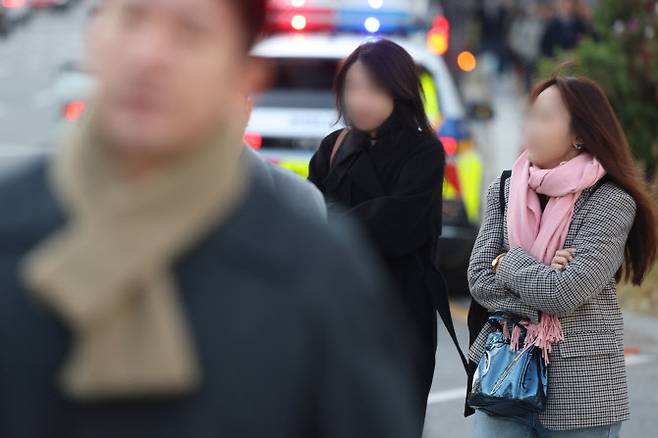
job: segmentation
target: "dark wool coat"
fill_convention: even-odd
[[[64,398],[55,382],[71,345],[70,332],[62,322],[26,290],[18,273],[20,261],[32,248],[67,222],[49,186],[45,164],[40,164],[0,185],[0,349],[0,438],[116,438],[147,437],[226,438],[391,437],[420,437],[408,376],[401,370],[399,350],[409,343],[403,334],[406,326],[396,319],[397,298],[385,287],[369,253],[362,250],[351,234],[299,215],[258,182],[253,182],[246,200],[232,216],[180,259],[174,268],[180,301],[192,330],[203,372],[202,386],[192,393],[178,396],[107,400],[87,404]]]
[[[310,179],[324,194],[330,206],[330,216],[350,215],[359,222],[391,274],[404,305],[403,309],[415,322],[415,331],[422,346],[421,351],[408,361],[417,380],[423,412],[433,373],[436,348],[436,294],[446,294],[442,280],[432,261],[441,226],[443,176],[445,160],[444,149],[436,137],[403,124],[393,116],[381,127],[374,145],[366,133],[350,130],[330,166],[330,157],[340,131],[334,132],[325,139],[310,164]]]

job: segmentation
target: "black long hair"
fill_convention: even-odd
[[[336,104],[340,120],[344,120],[349,126],[350,122],[345,111],[344,99],[346,76],[351,66],[358,61],[362,62],[376,83],[394,99],[394,115],[407,125],[429,134],[437,136],[427,117],[424,105],[424,96],[416,64],[410,54],[398,44],[386,39],[382,39],[375,41],[367,42],[358,47],[343,63],[335,79]]]

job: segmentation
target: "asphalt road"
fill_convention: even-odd
[[[86,6],[82,4],[64,13],[41,11],[27,24],[5,40],[0,39],[0,172],[5,168],[13,168],[23,157],[53,148],[59,135],[58,105],[51,91],[54,74],[59,66],[68,61],[81,59],[84,50],[83,41]],[[623,437],[645,437],[656,436],[658,407],[658,321],[628,314],[626,335],[628,355],[627,359],[631,394],[633,419],[624,425]],[[435,380],[429,400],[426,433],[427,438],[469,437],[470,423],[462,417],[465,377],[454,348],[440,325]],[[504,169],[509,168],[518,149],[518,135],[523,103],[514,93],[511,85],[498,81],[492,95],[496,117],[491,124],[477,128],[479,140],[487,165],[485,180],[490,181]],[[462,344],[467,345],[465,302],[455,304],[455,320]]]

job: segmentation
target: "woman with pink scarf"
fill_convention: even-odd
[[[482,410],[476,410],[473,437],[539,437],[620,437],[621,423],[630,416],[623,350],[623,319],[616,297],[616,282],[624,279],[639,285],[656,258],[657,234],[656,205],[633,161],[627,141],[614,112],[602,90],[589,79],[558,76],[541,83],[531,95],[531,107],[524,133],[525,149],[514,165],[510,177],[498,179],[489,187],[485,217],[471,257],[468,273],[469,284],[474,301],[471,313],[509,312],[522,319],[524,339],[518,326],[511,332],[512,349],[532,345],[539,347],[548,370],[548,384],[545,407],[541,413],[506,417],[492,415]],[[510,332],[496,323],[475,324],[472,317],[470,330],[478,337],[472,342],[469,357],[473,370],[483,354],[487,336],[494,331]]]

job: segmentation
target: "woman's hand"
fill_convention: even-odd
[[[568,264],[568,263],[572,261],[576,250],[575,248],[568,248],[566,249],[558,250],[553,258],[551,263],[551,267],[558,270],[564,270]]]

